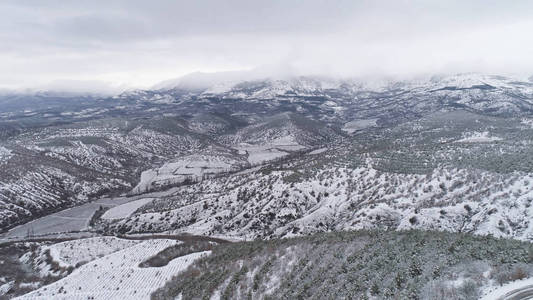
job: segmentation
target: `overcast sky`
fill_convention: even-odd
[[[210,72],[258,68],[280,73],[343,76],[408,76],[437,73],[477,72],[506,74],[533,75],[533,1],[459,0],[403,0],[295,1],[291,0],[269,1],[242,0],[146,1],[126,0],[122,1],[2,0],[0,4],[0,88],[77,88],[105,90],[109,87],[148,87],[161,81],[197,71]]]

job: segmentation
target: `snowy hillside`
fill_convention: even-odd
[[[321,234],[297,238],[268,241],[242,242],[219,246],[213,250],[212,254],[193,263],[190,271],[178,275],[153,294],[153,299],[216,299],[220,298],[233,299],[251,298],[296,299],[396,299],[478,299],[487,291],[532,275],[533,265],[528,253],[531,249],[531,244],[514,241],[460,234],[448,234],[436,232],[411,231],[401,232],[358,231]]]
[[[160,268],[142,268],[137,266],[145,260],[176,243],[175,241],[165,240],[148,240],[125,248],[110,254],[106,254],[107,250],[102,248],[101,258],[95,259],[80,267],[64,278],[16,299],[20,299],[102,299],[122,299],[126,298],[149,299],[152,292],[163,285],[175,275],[184,270],[197,259],[209,254],[209,252],[200,252],[187,255],[174,259],[165,266]],[[80,256],[91,256],[81,251]],[[89,242],[88,246],[96,246]]]
[[[533,162],[530,146],[533,140],[533,129],[521,126],[521,119],[487,117],[458,111],[451,113],[432,115],[391,129],[370,128],[367,133],[361,132],[343,145],[313,151],[309,155],[289,157],[280,161],[270,163],[250,172],[241,172],[178,188],[164,197],[150,202],[128,217],[108,223],[106,228],[112,232],[186,232],[196,234],[227,236],[242,238],[270,238],[298,235],[325,231],[379,228],[396,229],[427,229],[465,232],[529,240],[533,240],[530,209],[532,199]]]
[[[173,231],[207,235],[222,235],[251,238],[262,237],[270,238],[306,234],[323,231],[379,228],[396,229],[428,229],[467,232],[528,240],[533,240],[533,226],[529,221],[532,217],[529,208],[533,199],[533,175],[517,173],[509,176],[486,172],[451,169],[437,169],[429,174],[401,174],[377,171],[371,167],[348,168],[337,167],[322,169],[309,178],[296,179],[302,171],[276,171],[264,176],[259,172],[222,179],[209,180],[194,186],[183,187],[172,196],[152,202],[141,211],[113,225],[118,232]]]
[[[204,179],[240,171],[250,167],[292,159],[307,151],[328,147],[336,148],[356,144],[363,146],[347,156],[358,157],[364,147],[384,147],[391,141],[394,149],[374,152],[375,169],[400,169],[414,159],[427,160],[426,165],[416,164],[420,171],[427,171],[439,165],[439,156],[454,157],[458,168],[480,168],[498,172],[504,169],[529,172],[528,164],[514,164],[512,157],[529,152],[528,139],[518,135],[529,134],[527,121],[533,112],[533,86],[531,82],[507,77],[472,74],[460,74],[405,81],[364,82],[356,80],[301,77],[222,82],[193,89],[168,87],[156,90],[132,91],[107,99],[89,98],[71,102],[60,111],[54,108],[58,100],[43,97],[13,98],[0,118],[1,143],[0,152],[0,214],[2,218],[0,228],[5,229],[59,209],[92,200],[104,195],[147,192],[197,182]],[[419,137],[419,126],[432,126],[421,135],[442,134],[430,143]],[[460,113],[472,113],[480,122],[465,122],[469,117]],[[426,121],[439,115],[450,120]],[[437,124],[449,128],[440,133]],[[490,147],[499,149],[502,160]],[[453,124],[453,120],[459,120],[460,128]],[[471,153],[479,153],[477,162]],[[412,153],[408,147],[417,147]],[[522,118],[519,125],[515,117]]]
[[[1,235],[6,271],[0,270],[0,294],[32,299],[111,298],[150,298],[152,294],[171,299],[192,296],[193,290],[203,295],[240,298],[245,295],[307,295],[311,290],[319,295],[324,291],[308,288],[296,291],[282,282],[293,284],[292,274],[320,282],[330,276],[309,278],[299,266],[309,266],[301,257],[316,250],[317,257],[325,257],[342,272],[349,266],[364,285],[350,285],[350,295],[384,296],[399,293],[429,297],[435,291],[455,293],[457,299],[469,299],[512,278],[524,278],[530,270],[527,248],[513,248],[522,265],[492,266],[498,251],[488,250],[491,261],[480,261],[476,254],[462,256],[472,246],[490,240],[496,248],[502,246],[493,237],[533,241],[533,120],[533,84],[516,79],[472,73],[415,80],[370,82],[308,77],[219,81],[213,84],[166,86],[156,90],[131,91],[109,98],[86,98],[71,102],[62,109],[53,98],[47,107],[42,97],[11,98],[5,112],[0,113],[0,229],[8,232]],[[397,252],[405,251],[403,238],[425,245],[424,229],[455,243],[456,238],[464,243],[442,254],[473,264],[465,271],[450,261],[446,266],[424,265],[423,272],[408,278],[393,270],[398,279],[382,278],[383,286],[369,280],[359,265],[365,263],[383,269],[382,263],[354,256],[348,264],[340,263],[332,253],[300,244],[309,234],[315,239],[331,239],[339,250],[357,249],[362,243],[373,249],[386,249],[380,229],[399,242]],[[245,242],[236,243],[232,253],[208,255],[213,247],[212,241],[261,239],[278,246],[292,236],[293,246],[278,249],[250,262],[244,258],[226,260],[247,247]],[[232,267],[214,280],[203,264],[213,258],[210,264],[217,271],[220,259]],[[346,246],[334,237],[354,230],[365,237]],[[438,279],[432,277],[437,266],[459,274]],[[430,248],[420,247],[428,258],[435,259]],[[282,265],[293,271],[269,273]],[[375,251],[386,261],[391,253]],[[453,249],[465,247],[458,255]],[[347,289],[335,290],[342,296]]]

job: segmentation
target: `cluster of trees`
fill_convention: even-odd
[[[220,291],[224,299],[240,298],[245,299],[321,299],[328,298],[351,299],[364,299],[372,296],[380,298],[423,299],[452,299],[476,299],[479,295],[479,288],[491,279],[501,284],[528,276],[533,269],[533,246],[524,242],[486,237],[438,232],[410,231],[397,232],[389,231],[354,231],[316,234],[312,236],[277,240],[232,243],[214,247],[211,255],[196,262],[185,272],[175,277],[165,286],[152,295],[152,299],[171,299],[180,294],[186,299],[208,298],[216,291]],[[460,276],[464,279],[462,284],[449,284]],[[489,279],[482,274],[489,270]]]

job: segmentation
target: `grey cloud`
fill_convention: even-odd
[[[524,0],[510,1],[481,0],[463,1],[410,0],[308,1],[285,0],[263,1],[209,0],[187,1],[144,1],[136,0],[50,1],[9,0],[0,2],[0,88],[42,86],[51,81],[64,79],[84,81],[88,80],[107,81],[113,84],[146,87],[163,80],[196,71],[224,71],[255,68],[267,65],[284,65],[294,73],[320,73],[336,76],[395,75],[404,76],[421,73],[470,71],[516,73],[533,73],[533,42],[529,35],[533,30],[533,2]]]

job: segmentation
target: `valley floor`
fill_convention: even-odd
[[[0,242],[4,241],[17,240],[35,237],[56,237],[75,236],[81,234],[88,234],[89,223],[95,212],[102,207],[107,208],[115,207],[141,199],[151,197],[161,196],[172,192],[172,189],[162,192],[154,192],[141,195],[127,196],[123,196],[111,198],[104,198],[78,206],[70,208],[45,216],[15,227],[0,235]]]

